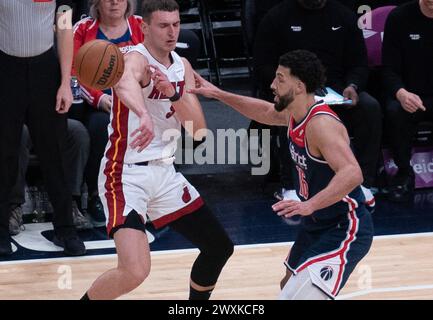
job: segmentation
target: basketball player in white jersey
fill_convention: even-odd
[[[157,229],[167,225],[185,237],[201,250],[192,267],[190,282],[190,299],[209,299],[221,271],[233,251],[233,244],[222,227],[204,203],[196,189],[179,173],[175,171],[173,164],[177,139],[180,135],[181,126],[187,121],[193,121],[194,132],[188,132],[196,139],[203,139],[198,130],[206,128],[206,122],[199,102],[196,96],[185,91],[195,86],[193,71],[189,62],[174,52],[180,29],[179,7],[174,0],[146,0],[142,6],[144,42],[133,48],[125,57],[125,70],[122,79],[114,89],[113,104],[108,142],[99,177],[99,191],[107,219],[107,229],[109,236],[114,238],[118,257],[118,266],[106,272],[95,281],[82,299],[113,299],[131,291],[140,285],[149,274],[151,262],[149,245],[145,230],[147,217]],[[174,139],[168,139],[173,133],[177,133]]]

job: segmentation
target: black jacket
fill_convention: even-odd
[[[301,7],[296,0],[285,0],[285,1],[271,9],[261,21],[254,46],[254,63],[257,77],[263,90],[267,90],[273,80],[280,56],[286,52],[298,49],[304,49],[316,53],[326,68],[327,85],[341,93],[348,85],[352,83],[358,86],[359,90],[364,90],[368,77],[367,53],[362,32],[358,27],[356,14],[346,7],[335,0],[329,0],[324,8],[320,10],[306,10]]]

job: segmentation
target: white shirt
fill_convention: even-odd
[[[9,55],[17,57],[31,57],[39,55],[50,49],[54,43],[54,29],[56,5],[65,4],[69,4],[71,1],[37,0],[0,0],[0,50]]]

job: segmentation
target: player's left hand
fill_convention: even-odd
[[[343,92],[343,96],[347,99],[351,100],[353,102],[348,106],[355,106],[358,104],[359,98],[359,97],[356,91],[352,86],[348,86]]]
[[[221,90],[208,81],[201,77],[197,72],[193,70],[194,77],[195,81],[195,88],[190,88],[187,92],[192,94],[201,95],[208,98],[216,98],[217,95]]]
[[[56,99],[56,111],[61,114],[67,113],[72,104],[73,98],[71,88],[69,82],[68,84],[64,84],[62,83],[57,92]]]
[[[166,97],[171,97],[175,95],[176,91],[174,87],[169,80],[166,75],[166,74],[161,71],[158,66],[152,65],[148,65],[147,67],[151,72],[151,79],[153,80],[155,88],[159,91],[163,93]]]
[[[272,209],[276,212],[278,216],[284,216],[285,218],[289,218],[296,215],[306,216],[311,215],[314,211],[311,207],[308,201],[303,202],[292,200],[282,200],[272,206]]]

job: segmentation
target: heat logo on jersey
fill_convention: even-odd
[[[153,87],[153,89],[151,93],[149,94],[148,99],[157,100],[167,99],[170,97],[168,97],[161,92],[155,87]],[[171,83],[177,92],[182,96],[184,91],[185,81],[183,80],[184,81],[175,82],[171,82]]]

